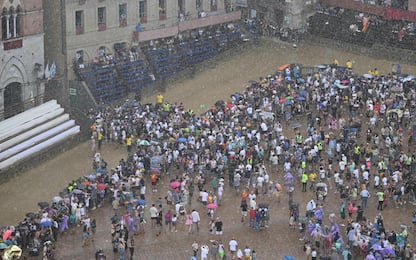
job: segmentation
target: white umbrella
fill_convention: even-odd
[[[369,79],[373,78],[373,75],[369,74],[363,74],[363,77],[367,79]]]

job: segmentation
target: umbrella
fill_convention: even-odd
[[[7,260],[15,259],[19,259],[21,257],[22,253],[22,249],[19,247],[15,245],[11,245],[13,246],[10,246],[6,249],[4,251],[2,255],[2,259]]]
[[[334,85],[341,89],[345,89],[349,87],[348,85],[343,85],[339,83],[335,82],[337,83],[333,83],[336,84]]]
[[[75,189],[71,192],[75,194],[79,194],[83,193],[83,191],[79,189]]]
[[[299,95],[304,97],[307,96],[307,91],[305,90],[300,90],[298,93]]]
[[[213,203],[211,203],[206,206],[208,209],[216,209],[218,207],[217,204]]]
[[[145,205],[146,203],[146,201],[141,199],[140,199],[136,201],[137,205]]]
[[[284,105],[291,105],[294,103],[290,100],[289,100],[285,102],[284,101]]]
[[[44,201],[43,202],[39,202],[38,205],[39,207],[43,209],[44,208],[49,207],[49,203]]]
[[[26,213],[26,217],[30,218],[34,218],[35,217],[35,213],[31,212],[27,212],[29,213]]]
[[[299,96],[301,97],[297,97],[296,100],[300,101],[304,101],[307,99],[305,97]]]
[[[92,179],[91,180],[96,178],[96,175],[92,173],[86,176],[88,179]]]
[[[83,183],[81,183],[76,186],[80,189],[85,189],[86,187],[87,186]]]
[[[150,145],[149,141],[145,140],[139,140],[138,143],[138,145],[143,146],[149,146]]]
[[[181,185],[179,181],[174,181],[172,182],[171,182],[169,186],[171,187],[169,188],[175,189],[179,187],[181,186],[179,185]]]
[[[317,183],[316,186],[316,187],[320,188],[318,187],[327,187],[327,184],[325,183]]]
[[[185,137],[180,137],[175,141],[179,143],[183,143],[187,142],[187,139]]]
[[[416,76],[414,75],[408,75],[400,80],[403,82],[411,81],[415,79],[416,79]]]
[[[55,198],[54,196],[52,200],[54,203],[58,203],[63,200],[63,198],[59,196],[55,196]]]
[[[373,78],[373,75],[369,74],[363,74],[363,77],[367,79],[369,79]]]
[[[279,71],[285,70],[286,68],[290,67],[290,64],[285,64],[283,65],[282,65],[279,67],[278,68]]]
[[[327,66],[322,64],[320,65],[315,66],[320,69],[324,69],[328,67]]]
[[[0,250],[6,249],[8,247],[6,243],[2,242],[0,242]]]
[[[215,106],[220,107],[220,106],[224,106],[225,105],[225,101],[223,100],[218,100],[217,102],[216,100]]]
[[[102,190],[104,190],[106,188],[106,184],[102,183],[98,183],[97,185],[97,189]]]
[[[286,98],[282,98],[278,100],[280,101],[278,102],[283,103],[287,101]]]
[[[299,123],[295,123],[294,125],[293,123],[293,128],[296,129],[300,128],[302,125]]]
[[[345,79],[340,82],[343,84],[348,84],[349,82],[349,80],[347,79]]]
[[[40,223],[41,227],[50,227],[54,224],[50,221],[44,221]]]
[[[293,97],[292,96],[288,96],[287,95],[286,100],[293,100]]]

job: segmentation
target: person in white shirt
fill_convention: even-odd
[[[238,246],[238,245],[237,241],[233,238],[229,241],[229,248],[231,255],[231,259],[233,259],[236,254]]]
[[[200,217],[199,212],[198,212],[194,209],[193,209],[191,214],[193,225],[192,234],[193,232],[193,231],[195,228],[198,234],[199,232],[199,227]]]
[[[209,248],[207,245],[203,245],[202,247],[201,245],[201,260],[208,260]]]

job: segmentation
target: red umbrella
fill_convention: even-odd
[[[279,71],[282,71],[291,66],[289,65],[291,64],[285,64],[283,65],[282,65],[279,67],[278,68]]]
[[[280,101],[278,102],[283,103],[287,101],[286,98],[282,98],[278,100]]]
[[[218,207],[215,203],[211,203],[207,205],[207,208],[210,209],[216,209]]]
[[[170,183],[170,188],[175,189],[179,187],[181,186],[179,185],[181,185],[179,181],[174,181]]]
[[[102,190],[104,190],[106,188],[106,184],[102,183],[98,183],[97,185],[97,189]]]

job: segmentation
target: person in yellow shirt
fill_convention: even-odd
[[[164,98],[164,96],[160,93],[158,93],[156,97],[156,102],[158,106],[159,104],[159,106],[163,104]]]
[[[315,191],[316,187],[315,184],[316,186],[316,182],[317,174],[315,172],[311,172],[308,177],[308,179],[310,183],[310,190]]]
[[[349,60],[346,62],[346,66],[348,69],[352,69],[353,67],[353,62]]]
[[[126,145],[128,154],[129,153],[131,152],[132,144],[132,136],[128,136],[126,139]]]
[[[333,63],[334,67],[338,67],[339,65],[339,61],[336,59],[334,59]]]
[[[378,69],[376,67],[374,70],[374,76],[376,77],[380,76],[380,73]]]

